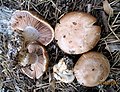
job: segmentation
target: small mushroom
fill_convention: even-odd
[[[79,12],[70,12],[72,13],[68,13],[61,18],[59,24],[58,22],[55,28],[55,38],[57,41],[59,47],[65,52],[69,54],[80,54],[88,51],[92,49],[96,45],[100,38],[100,36],[101,30],[99,26],[93,25],[96,21],[96,18],[91,15],[87,13]]]
[[[22,11],[18,10],[14,12],[11,18],[10,24],[11,22],[11,28],[14,30],[22,32],[23,36],[24,36],[26,41],[33,41],[37,40],[38,41],[44,45],[47,45],[53,40],[54,36],[54,31],[52,27],[46,22],[40,18],[38,17],[37,17],[28,11],[24,11],[24,10]]]
[[[89,87],[98,86],[96,85],[100,84],[105,81],[109,74],[110,70],[110,65],[108,60],[105,56],[100,53],[96,52],[91,52],[93,51],[89,52],[88,52],[82,55],[79,59],[75,65],[74,70],[74,72],[78,82],[82,85]]]
[[[65,58],[63,58],[59,60],[58,64],[54,65],[53,70],[53,75],[56,79],[66,83],[71,83],[74,79],[75,78],[73,74],[73,68],[72,70],[73,64],[72,60],[67,57]]]
[[[25,55],[25,58],[21,59],[22,61],[21,60],[21,65],[25,66],[27,67],[22,68],[22,72],[32,79],[37,78],[35,79],[39,79],[43,74],[46,70],[47,69],[48,61],[48,57],[46,52],[44,48],[41,46],[37,44],[33,43],[29,44],[28,52],[29,50],[30,52]],[[26,65],[30,65],[31,66],[26,66]],[[34,46],[34,50],[33,48]],[[31,50],[32,48],[32,52]]]

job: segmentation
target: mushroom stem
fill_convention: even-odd
[[[53,75],[56,79],[66,83],[70,83],[73,82],[74,79],[75,78],[75,76],[74,77],[73,70],[72,70],[72,63],[73,63],[72,60],[67,57],[63,58],[59,60],[59,63],[53,66]],[[68,64],[69,64],[69,65]],[[70,65],[71,64],[71,65]],[[71,67],[70,67],[71,66]]]
[[[39,34],[38,29],[37,31],[34,27],[30,26],[28,26],[24,29],[23,33],[23,37],[24,36],[26,41],[34,41],[38,39],[39,39]]]

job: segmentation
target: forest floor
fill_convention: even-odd
[[[104,3],[107,7],[107,9],[103,7],[103,2],[105,0],[0,0],[0,40],[1,38],[0,45],[0,92],[120,92],[120,0],[109,0],[108,3]],[[11,63],[12,64],[6,63],[6,57],[7,59],[6,53],[8,48],[6,47],[6,43],[9,39],[8,35],[11,34],[8,27],[9,21],[11,17],[12,13],[16,10],[31,10],[36,12],[49,22],[52,27],[55,28],[56,23],[58,22],[61,16],[62,15],[72,11],[87,12],[97,18],[97,22],[96,24],[100,26],[102,31],[100,40],[96,46],[96,47],[91,50],[93,51],[97,51],[104,54],[108,59],[110,63],[110,73],[106,81],[110,83],[104,83],[94,87],[89,88],[83,86],[78,83],[76,79],[71,83],[65,83],[58,81],[55,80],[52,76],[53,71],[52,69],[54,65],[58,63],[59,59],[63,57],[67,56],[73,60],[74,64],[76,63],[78,59],[81,55],[69,55],[65,53],[61,50],[60,49],[56,43],[55,39],[47,46],[45,47],[48,53],[49,57],[49,65],[47,70],[43,76],[39,79],[35,79],[33,80],[29,78],[25,75],[21,73],[19,65]],[[2,55],[1,51],[3,51]],[[112,12],[107,12],[110,11]]]

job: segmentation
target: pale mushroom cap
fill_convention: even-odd
[[[69,54],[80,54],[88,51],[92,49],[96,45],[100,38],[100,36],[101,30],[99,26],[93,25],[96,21],[96,18],[89,14],[81,12],[73,12],[69,13],[65,15],[60,19],[60,23],[57,23],[56,27],[55,28],[55,39],[56,39],[59,46],[63,51]]]
[[[43,50],[41,49],[40,48],[42,47],[43,49],[44,51],[44,49],[41,45],[41,47],[40,47],[40,45],[37,44],[39,43],[33,42],[31,43],[27,46],[27,48],[29,53],[33,53],[39,50],[41,50]],[[43,51],[41,51],[41,52],[42,52]]]
[[[25,57],[26,62],[29,62],[27,63],[31,65],[29,69],[29,67],[22,68],[22,72],[32,79],[36,78],[37,79],[38,79],[43,75],[47,68],[48,64],[48,57],[46,52],[44,48],[43,47],[32,43],[32,44],[29,45],[34,45],[28,48],[30,49],[34,46],[35,47],[37,48],[32,49],[31,53],[27,54],[30,56],[27,56],[27,60]],[[38,53],[35,53],[36,52]]]
[[[59,60],[59,62],[58,62],[59,63],[53,66],[53,75],[56,78],[56,80],[59,80],[66,83],[71,83],[74,80],[75,77],[74,77],[74,75],[73,75],[73,70],[72,69],[68,69],[67,64],[65,63],[66,61],[65,61],[67,59],[63,58]],[[68,60],[68,59],[67,60]],[[69,61],[68,61],[69,62]],[[70,64],[70,63],[69,64]]]
[[[43,45],[47,45],[48,44],[53,40],[54,36],[54,30],[53,29],[48,23],[41,19],[35,16],[31,13],[28,11],[23,11],[25,10],[22,11],[18,10],[14,12],[11,18],[10,24],[11,22],[11,26],[15,31],[17,29],[25,31],[23,30],[25,30],[27,26],[31,26],[32,29],[30,30],[35,29],[37,29],[34,31],[38,30],[39,34],[39,38],[38,41],[40,41]]]
[[[110,70],[110,65],[108,60],[105,56],[100,53],[96,52],[88,52],[84,54],[83,54],[79,59],[75,65],[74,70],[74,72],[78,82],[82,85],[90,87],[96,86],[101,83],[105,81],[109,74]]]

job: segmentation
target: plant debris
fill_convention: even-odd
[[[111,92],[120,92],[120,32],[119,34],[120,26],[120,0],[108,0],[109,4],[105,6],[109,9],[113,8],[113,16],[110,16],[105,13],[106,11],[104,7],[103,6],[103,1],[105,0],[0,0],[0,53],[0,92]],[[8,44],[11,41],[16,41],[12,39],[18,35],[14,36],[13,34],[18,34],[14,32],[13,32],[9,26],[9,21],[11,17],[12,13],[16,10],[31,10],[36,12],[39,14],[48,21],[53,28],[55,28],[56,23],[58,23],[61,16],[71,11],[88,12],[92,15],[97,18],[97,22],[95,24],[99,25],[102,29],[101,38],[96,47],[91,50],[100,52],[106,56],[110,62],[110,72],[109,76],[105,82],[95,87],[89,88],[83,86],[78,83],[76,79],[71,83],[64,83],[56,80],[53,76],[53,66],[58,63],[58,61],[62,58],[67,56],[68,57],[73,60],[74,66],[78,58],[82,55],[69,55],[63,52],[58,46],[55,39],[47,46],[45,47],[48,53],[49,57],[49,63],[47,71],[38,79],[31,79],[25,75],[21,73],[21,68],[23,67],[19,65],[19,60],[16,59],[18,58],[9,59],[7,53],[9,49]],[[18,50],[21,48],[17,49]],[[15,56],[17,55],[16,53]]]
[[[103,8],[106,13],[111,16],[113,15],[113,10],[110,5],[108,1],[109,0],[105,0],[104,2],[103,0]]]

